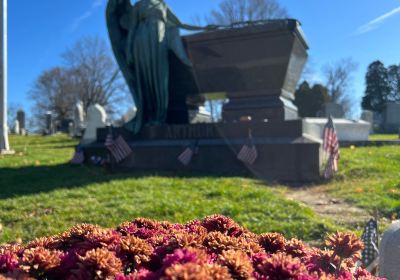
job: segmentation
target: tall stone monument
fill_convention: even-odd
[[[180,37],[178,28],[188,28],[168,8],[164,0],[138,0],[133,7],[129,0],[108,0],[107,20],[110,37],[116,58],[132,93],[138,111],[133,120],[122,127],[97,128],[94,142],[82,146],[86,157],[97,156],[106,157],[108,152],[104,144],[111,131],[114,138],[123,137],[133,151],[132,155],[117,165],[121,169],[136,170],[198,172],[205,174],[228,174],[238,176],[245,173],[272,180],[301,182],[319,180],[322,167],[321,141],[305,133],[308,124],[297,117],[297,107],[292,103],[294,91],[308,56],[308,47],[299,22],[293,19],[275,20],[227,26],[204,27],[201,32]],[[230,101],[222,108],[223,123],[193,123],[187,112],[193,110],[198,116],[201,111],[195,108],[205,102],[201,95],[225,93]],[[250,145],[256,154],[256,160],[248,162],[238,156]],[[182,164],[181,156],[188,148],[197,152],[189,164]],[[153,32],[165,25],[167,32]]]
[[[400,129],[400,103],[396,102],[388,102],[385,106],[383,113],[383,123],[382,127],[385,133],[398,133]]]
[[[19,134],[24,135],[26,134],[26,114],[24,110],[21,109],[17,111],[17,119],[19,123]]]
[[[7,116],[7,0],[1,0],[0,11],[1,18],[0,23],[0,55],[1,53],[0,63],[1,67],[0,68],[0,154],[10,153],[10,149],[8,139]]]

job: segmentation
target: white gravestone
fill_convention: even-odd
[[[80,101],[76,103],[74,113],[74,133],[73,133],[75,137],[81,137],[82,135],[82,133],[86,126],[85,114],[82,101]]]
[[[14,134],[19,135],[21,133],[20,126],[20,122],[17,120],[15,120],[14,125]]]
[[[367,110],[363,110],[361,116],[361,120],[362,120],[371,124],[370,132],[372,133],[374,129],[374,112]]]
[[[370,133],[370,124],[362,120],[358,121],[354,121],[345,119],[333,119],[338,136],[339,141],[368,141]],[[324,118],[303,118],[304,128],[304,133],[317,138],[323,139],[323,134],[324,128],[328,120]]]
[[[134,119],[136,117],[137,113],[137,109],[134,107],[132,108],[131,108],[127,111],[128,112],[124,114],[122,118],[123,123],[127,123]]]
[[[381,241],[379,248],[379,271],[380,277],[386,278],[388,280],[400,280],[400,221],[397,221],[388,228],[384,234]]]
[[[400,128],[400,103],[392,102],[385,104],[385,108],[383,112],[383,119],[384,123],[383,126],[386,134],[387,133],[398,133]]]
[[[75,131],[74,122],[69,122],[68,127],[68,133],[70,137],[75,137]]]
[[[87,126],[84,135],[82,139],[82,143],[85,144],[91,143],[96,141],[97,135],[97,129],[106,127],[107,114],[103,107],[98,104],[94,105],[93,105],[88,108],[87,119]]]

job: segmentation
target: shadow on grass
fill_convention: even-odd
[[[170,171],[161,172],[147,171],[131,171],[123,170],[119,172],[112,171],[101,167],[85,166],[76,166],[69,164],[61,164],[63,165],[35,166],[29,166],[17,168],[0,168],[0,199],[14,198],[19,196],[23,196],[49,192],[59,189],[71,189],[84,187],[96,183],[106,183],[113,180],[136,179],[142,179],[148,177],[186,178],[199,178],[210,177],[214,178],[231,177],[244,177],[251,178],[251,175],[246,173],[240,174],[209,174],[194,172]]]

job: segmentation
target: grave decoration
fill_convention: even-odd
[[[121,126],[112,128],[114,138],[123,137],[132,150],[132,154],[117,165],[118,170],[167,171],[189,173],[242,175],[247,173],[265,179],[300,182],[320,180],[322,171],[322,140],[307,133],[314,127],[308,127],[308,123],[298,118],[296,106],[292,103],[294,91],[308,57],[308,47],[299,22],[291,19],[265,21],[227,26],[194,27],[181,23],[162,0],[139,0],[133,6],[129,0],[108,0],[107,23],[111,42],[116,58],[137,106],[135,117]],[[204,103],[204,95],[212,93],[225,93],[229,101],[222,107],[222,123],[191,123],[193,112],[201,112],[200,108]],[[109,129],[100,127],[91,143],[84,144],[85,159],[93,156],[108,157],[108,150],[104,145]],[[190,150],[182,165],[182,153],[196,142],[196,153],[191,156]],[[200,31],[184,36],[179,36],[179,28]],[[249,131],[253,133],[249,146]],[[248,153],[243,152],[243,147],[248,147]]]
[[[140,218],[122,224],[113,230],[87,224],[78,225],[61,234],[34,240],[24,245],[16,244],[0,246],[0,279],[115,279],[120,280],[171,279],[191,279],[195,280],[214,279],[252,279],[256,280],[275,279],[311,280],[324,279],[360,280],[377,279],[364,270],[355,266],[364,244],[352,233],[338,233],[328,236],[325,250],[309,247],[299,240],[295,239],[286,240],[281,234],[275,233],[255,234],[244,228],[231,219],[224,216],[215,215],[199,220],[194,220],[185,224],[175,224]]]

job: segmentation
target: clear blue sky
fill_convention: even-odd
[[[303,23],[303,28],[311,47],[310,54],[316,80],[322,79],[321,70],[323,65],[334,62],[342,58],[351,57],[360,64],[354,79],[354,95],[358,97],[362,96],[364,89],[364,77],[368,64],[374,60],[379,59],[386,64],[400,64],[400,0],[281,0],[281,4],[286,7],[291,17],[298,19]],[[60,54],[77,40],[85,35],[97,35],[107,38],[104,14],[106,0],[9,0],[9,103],[20,104],[29,110],[31,104],[26,95],[37,76],[45,69],[58,65],[60,61]],[[220,1],[216,0],[165,0],[183,21],[189,22],[196,16],[202,16],[217,6]]]

